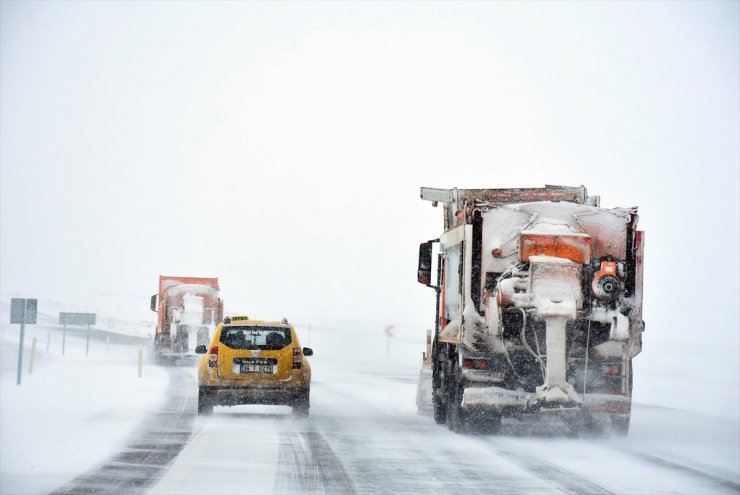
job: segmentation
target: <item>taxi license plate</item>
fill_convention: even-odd
[[[273,373],[274,371],[273,365],[266,365],[258,364],[260,365],[250,364],[240,364],[240,373]]]

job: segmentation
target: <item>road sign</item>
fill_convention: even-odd
[[[21,385],[22,366],[25,324],[36,324],[37,308],[37,299],[11,298],[11,307],[10,324],[20,324],[18,363],[17,380],[17,385]]]
[[[11,305],[10,324],[36,324],[37,316],[37,299],[11,298]]]
[[[59,324],[70,325],[95,325],[96,321],[96,313],[82,313],[60,312],[59,315]]]

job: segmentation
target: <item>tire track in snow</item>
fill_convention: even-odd
[[[321,383],[322,390],[362,408],[367,414],[342,420],[333,416],[314,416],[317,425],[325,429],[325,437],[347,454],[342,457],[352,461],[346,466],[354,478],[358,493],[403,493],[408,494],[449,493],[535,495],[563,492],[541,476],[530,476],[527,469],[512,471],[511,466],[518,466],[502,455],[489,456],[491,446],[475,437],[450,433],[442,426],[430,423],[418,416],[389,416],[389,411],[372,403],[353,401],[342,387],[332,383]],[[609,492],[594,492],[602,495]]]
[[[593,482],[576,474],[571,471],[562,468],[540,458],[532,455],[510,445],[502,445],[503,442],[494,440],[496,443],[489,443],[490,446],[502,456],[512,461],[541,478],[557,485],[566,493],[574,495],[614,495],[612,492]]]
[[[644,453],[616,447],[614,449],[637,458],[641,460],[672,471],[677,471],[685,475],[692,476],[723,490],[727,490],[730,493],[740,493],[740,484],[727,479],[688,465],[670,460],[653,454]]]
[[[354,485],[333,451],[319,433],[315,431],[305,431],[303,432],[280,432],[280,440],[279,463],[281,470],[276,480],[275,493],[307,493],[346,494],[351,495],[357,493]]]
[[[146,417],[139,426],[138,431],[123,450],[92,471],[79,476],[63,487],[54,491],[51,495],[90,495],[115,493],[123,495],[140,493],[162,475],[171,462],[191,439],[196,407],[196,390],[190,370],[179,368],[169,368],[170,379],[164,404],[154,413]]]

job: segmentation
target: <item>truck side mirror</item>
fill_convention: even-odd
[[[432,263],[432,249],[433,241],[427,241],[419,245],[419,254],[417,278],[418,282],[428,286],[430,286],[431,281]]]
[[[158,304],[158,294],[151,295],[150,306],[151,311],[158,312],[157,306]]]
[[[311,356],[313,355],[313,351],[311,348],[305,347],[302,350],[304,356]]]
[[[198,354],[205,354],[207,351],[207,347],[204,345],[198,345],[194,350],[195,353]]]

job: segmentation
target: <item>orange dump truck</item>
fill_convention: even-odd
[[[223,303],[219,296],[219,286],[217,278],[166,276],[159,276],[159,292],[151,297],[151,310],[158,313],[154,344],[154,354],[157,364],[170,364],[197,360],[199,356],[194,353],[196,345],[207,345],[210,341],[217,323],[222,319]]]
[[[642,318],[643,232],[637,229],[637,208],[601,208],[599,196],[588,196],[585,187],[550,186],[526,189],[421,189],[421,199],[443,205],[444,230],[437,239],[420,244],[418,281],[437,290],[437,312],[431,357],[432,373],[422,374],[422,380],[431,380],[421,391],[432,389],[429,395],[420,394],[420,408],[430,405],[437,423],[446,423],[451,430],[477,429],[497,431],[503,417],[558,416],[573,429],[605,430],[624,435],[629,429],[632,387],[632,359],[641,352],[644,323]]]

